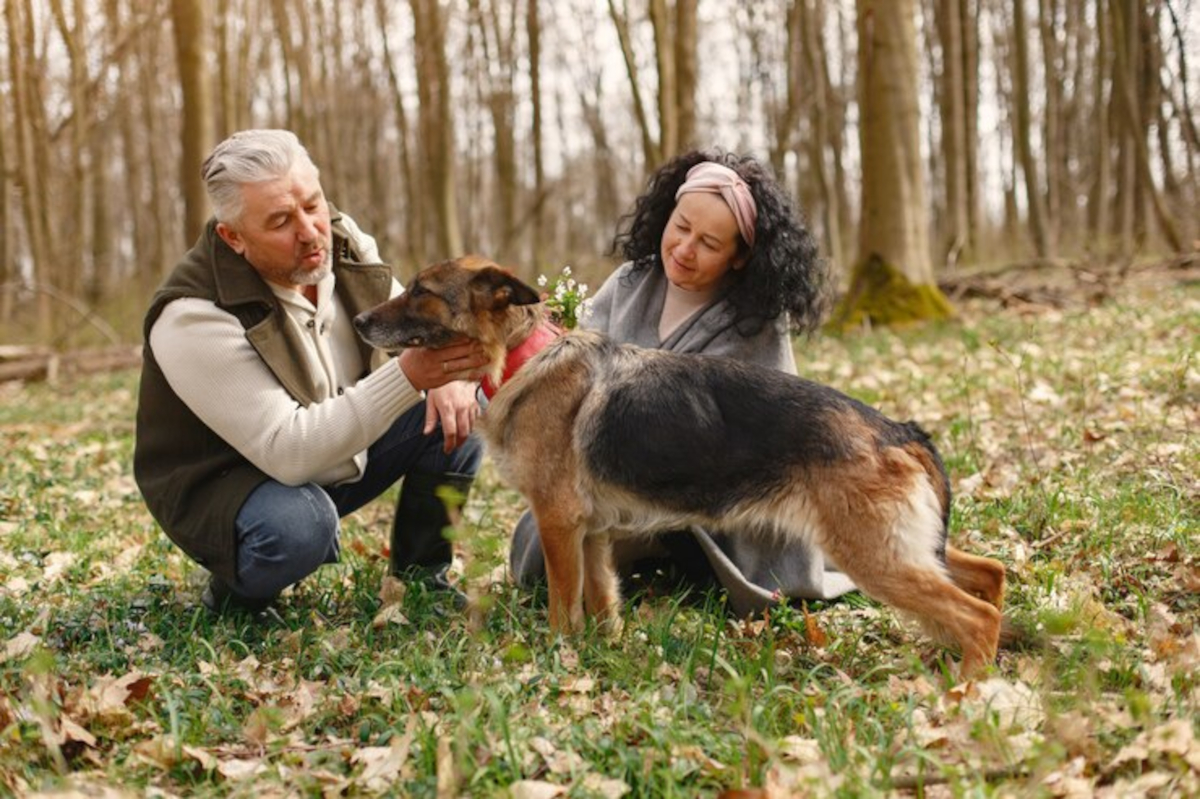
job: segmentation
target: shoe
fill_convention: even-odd
[[[458,611],[465,610],[469,603],[469,597],[451,581],[448,575],[449,565],[444,565],[437,568],[410,567],[400,574],[399,578],[410,585],[418,587],[436,601],[447,601]]]
[[[213,574],[201,596],[201,603],[211,613],[219,615],[232,611],[238,611],[256,614],[266,611],[274,601],[275,597],[267,598],[250,598],[239,595],[226,583]]]

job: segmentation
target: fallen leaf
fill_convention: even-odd
[[[411,735],[407,735],[392,739],[390,745],[385,747],[367,747],[357,750],[352,757],[352,763],[364,765],[364,769],[358,780],[368,790],[383,793],[393,789],[408,758],[411,744]]]
[[[453,750],[453,742],[449,737],[441,736],[437,741],[436,765],[437,795],[438,799],[450,799],[457,796],[458,790],[461,780]]]
[[[998,677],[981,682],[968,684],[960,702],[964,709],[975,708],[995,717],[1000,731],[1016,730],[1021,732],[1041,725],[1043,714],[1041,700],[1028,685],[1021,682],[1011,682]]]
[[[382,581],[379,596],[383,607],[402,604],[406,594],[407,586],[405,582],[391,575],[385,575]]]
[[[804,613],[805,631],[806,639],[810,645],[820,648],[826,647],[828,643],[828,636],[817,620],[815,616],[808,611],[807,606],[804,606]]]
[[[6,642],[4,653],[0,658],[0,662],[28,657],[40,644],[42,639],[26,631],[18,634]]]
[[[564,795],[567,791],[566,787],[542,781],[522,780],[515,782],[509,786],[509,793],[512,799],[550,799]]]
[[[582,783],[584,788],[592,794],[598,794],[605,799],[620,799],[633,789],[622,780],[604,777],[598,774],[590,773],[584,779]]]
[[[256,759],[252,760],[234,758],[218,762],[217,772],[227,779],[236,782],[241,782],[253,779],[267,771],[267,766],[260,760]]]
[[[820,748],[819,742],[814,739],[791,735],[785,737],[778,742],[776,752],[780,758],[791,762],[802,764],[821,762],[824,758]]]
[[[394,624],[403,626],[409,624],[409,621],[403,612],[403,608],[402,604],[392,604],[388,605],[384,605],[372,620],[372,627],[377,630],[382,629],[390,624]]]

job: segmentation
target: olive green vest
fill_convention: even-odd
[[[180,261],[154,295],[144,321],[145,344],[136,423],[134,475],[150,511],[171,540],[196,561],[227,582],[236,581],[236,515],[249,494],[269,477],[208,428],[169,387],[150,346],[150,331],[167,304],[179,298],[205,298],[238,318],[255,350],[289,394],[305,407],[319,400],[313,377],[304,367],[303,342],[286,322],[286,311],[260,275],[217,235],[215,219],[210,221],[194,246]],[[361,264],[337,212],[331,209],[336,292],[352,316],[388,299],[392,283],[391,267],[379,263]],[[369,371],[372,349],[360,341],[365,372]]]

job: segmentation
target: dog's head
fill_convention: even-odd
[[[472,255],[433,264],[421,270],[402,294],[358,315],[354,320],[355,329],[366,342],[380,349],[393,350],[409,347],[439,347],[463,338],[480,341],[489,352],[497,348],[502,352],[511,332],[530,315],[517,312],[519,307],[539,304],[541,299],[535,290],[519,280],[510,272],[485,258]]]

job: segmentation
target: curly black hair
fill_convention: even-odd
[[[633,210],[620,221],[610,252],[631,262],[634,273],[652,267],[663,269],[660,247],[661,237],[676,204],[675,195],[690,168],[703,161],[713,161],[733,169],[746,181],[757,206],[756,241],[743,268],[736,271],[726,297],[734,313],[734,322],[741,335],[752,336],[781,314],[787,311],[792,331],[808,335],[820,325],[828,306],[828,268],[819,256],[817,243],[790,197],[776,181],[768,168],[753,157],[717,150],[704,151],[694,150],[675,157],[651,176],[647,189],[636,201]]]

